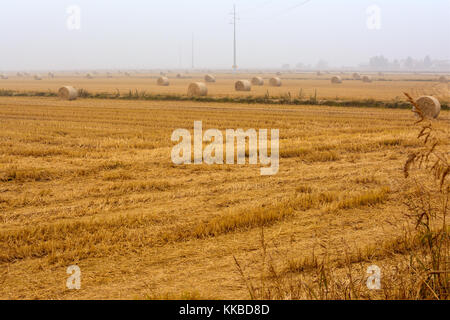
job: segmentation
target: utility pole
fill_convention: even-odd
[[[233,72],[235,73],[237,70],[237,55],[236,50],[237,52],[236,45],[236,28],[237,22],[236,9],[236,5],[234,4],[232,16],[233,16],[233,23],[232,21],[233,27],[234,36],[233,41],[233,52],[234,56],[233,63]]]

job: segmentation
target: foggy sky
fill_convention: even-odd
[[[429,54],[433,59],[450,60],[450,0],[381,0],[377,1],[355,0],[278,0],[274,1],[262,0],[166,0],[162,1],[146,0],[57,0],[2,0],[0,11],[0,71],[17,70],[127,69],[170,68],[191,68],[191,37],[195,34],[195,65],[199,68],[231,68],[233,61],[232,49],[233,37],[230,13],[235,2],[239,16],[237,37],[238,51],[238,67],[243,68],[278,68],[283,64],[294,66],[299,62],[314,65],[322,58],[333,66],[355,66],[367,62],[370,57],[381,54],[390,59],[422,58]],[[65,10],[73,4],[81,9],[81,30],[69,30],[66,24],[69,16]],[[366,24],[368,17],[366,10],[370,5],[377,5],[381,10],[380,30],[369,29]]]

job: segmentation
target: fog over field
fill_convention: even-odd
[[[140,69],[149,68],[192,68],[192,35],[195,43],[194,55],[196,68],[230,69],[233,64],[233,30],[231,13],[235,4],[238,12],[237,31],[237,63],[240,68],[280,68],[283,64],[292,67],[327,67],[356,66],[368,64],[371,57],[382,55],[391,61],[398,60],[400,64],[408,57],[422,61],[427,55],[433,60],[435,70],[445,69],[450,59],[450,18],[450,0],[419,0],[377,1],[285,0],[272,1],[258,0],[210,1],[204,0],[130,1],[84,0],[57,1],[7,0],[2,2],[0,13],[0,31],[2,46],[0,53],[0,71],[27,70],[113,69],[126,68]],[[431,67],[431,63],[425,63],[424,69]]]

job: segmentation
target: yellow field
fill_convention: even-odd
[[[409,152],[420,148],[412,111],[400,110],[307,106],[250,105],[213,103],[100,100],[81,99],[69,102],[53,98],[36,98],[0,97],[0,298],[102,299],[198,296],[204,298],[228,299],[249,298],[248,291],[236,267],[234,255],[250,278],[257,277],[261,255],[261,227],[270,246],[268,251],[281,269],[288,262],[326,253],[344,257],[347,248],[355,250],[388,243],[401,236],[405,225],[402,193],[405,189],[402,169]],[[278,175],[261,177],[258,165],[174,165],[171,161],[171,133],[178,128],[192,129],[195,120],[202,120],[204,129],[280,129],[280,169]],[[358,81],[346,81],[340,86],[331,85],[328,80],[284,80],[282,88],[254,87],[252,94],[298,92],[301,87],[308,97],[316,88],[320,97],[348,99],[393,99],[401,96],[403,91],[434,90],[436,82],[390,81],[363,84]],[[155,86],[155,79],[82,79],[71,77],[40,81],[11,79],[0,82],[0,88],[20,90],[55,90],[64,83],[94,91],[107,91],[136,89],[150,92],[183,94],[191,79],[170,80],[174,84],[167,88]],[[66,267],[77,264],[82,270],[82,289],[74,292],[66,288]],[[209,85],[210,95],[236,95],[228,75]],[[364,266],[374,263],[389,267],[396,256],[379,254],[362,260]],[[450,133],[450,111],[443,111],[434,125],[447,137]],[[441,145],[449,151],[450,141],[444,140]]]
[[[384,100],[393,100],[397,99],[404,100],[402,92],[409,92],[419,95],[427,94],[436,95],[444,102],[450,102],[449,88],[448,84],[437,83],[437,75],[389,74],[382,76],[372,75],[374,82],[369,83],[353,80],[350,72],[339,76],[345,81],[341,84],[331,84],[330,79],[333,74],[326,74],[319,76],[312,74],[285,74],[281,76],[282,82],[282,87],[270,87],[267,82],[274,74],[241,74],[234,76],[230,74],[218,74],[216,83],[208,83],[208,95],[213,97],[234,96],[263,96],[267,94],[274,96],[284,95],[289,93],[294,97],[300,96],[305,99],[317,95],[317,99],[350,100],[363,100],[367,99]],[[189,83],[196,81],[203,81],[203,74],[185,74],[183,79],[177,79],[175,74],[168,74],[171,86],[163,87],[156,85],[157,74],[135,74],[130,77],[117,74],[112,78],[107,78],[105,74],[94,75],[94,79],[86,79],[83,75],[62,74],[51,80],[44,76],[42,81],[33,80],[32,77],[22,78],[12,76],[7,80],[0,80],[0,89],[27,91],[57,91],[62,85],[71,85],[79,89],[82,88],[95,93],[101,92],[114,93],[118,91],[123,94],[135,90],[156,94],[186,95]],[[233,85],[237,79],[250,79],[255,76],[262,76],[265,80],[264,86],[252,86],[252,92],[236,92]],[[378,81],[382,78],[386,81]]]

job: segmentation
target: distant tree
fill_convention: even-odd
[[[423,64],[425,68],[430,68],[432,65],[433,64],[431,58],[427,55],[424,59]]]
[[[324,60],[321,59],[317,64],[317,66],[316,64],[317,69],[328,69],[328,62]]]
[[[389,66],[389,60],[383,56],[382,55],[378,56],[377,56],[370,58],[369,65],[373,68],[381,69],[390,67]]]

